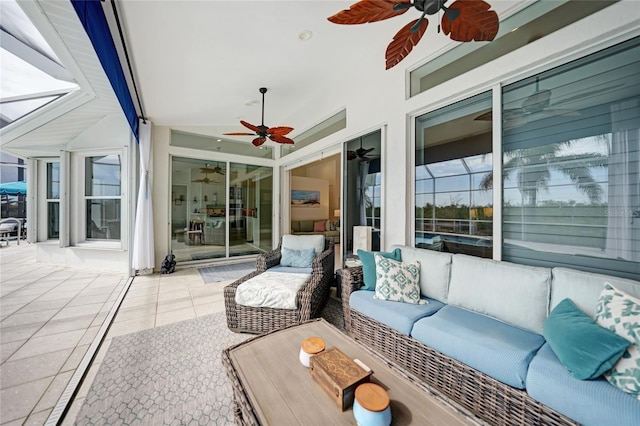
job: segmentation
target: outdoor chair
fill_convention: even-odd
[[[304,236],[284,235],[280,240],[278,247],[271,251],[258,255],[256,262],[257,270],[243,277],[224,288],[225,308],[228,328],[233,331],[260,334],[303,322],[312,318],[319,317],[322,310],[328,299],[330,292],[330,288],[334,278],[334,240],[320,235],[308,235]],[[295,307],[286,309],[261,306],[249,306],[237,303],[238,287],[242,284],[254,278],[268,271],[271,272],[256,280],[269,278],[275,273],[294,273],[305,272],[310,274],[295,295]],[[284,250],[298,250],[308,247],[315,245],[315,256],[311,262],[311,268],[304,268],[285,266],[281,264]],[[265,286],[265,291],[269,291],[269,282]],[[287,261],[290,252],[286,252]]]

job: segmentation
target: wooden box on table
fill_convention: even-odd
[[[368,382],[372,371],[367,371],[338,349],[334,347],[311,357],[309,371],[312,378],[323,389],[342,411],[348,409],[353,403],[355,391],[356,387],[362,383]]]

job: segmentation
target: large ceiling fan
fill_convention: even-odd
[[[498,33],[499,25],[499,20],[496,12],[488,9],[492,6],[481,0],[457,0],[449,7],[443,6],[448,0],[372,0],[362,0],[350,6],[350,9],[343,10],[328,18],[332,23],[349,25],[366,23],[379,21],[403,14],[413,6],[422,14],[419,18],[407,24],[396,34],[386,50],[386,69],[390,69],[403,60],[420,40],[427,29],[429,21],[425,19],[425,15],[433,15],[443,11],[441,26],[438,24],[438,33],[442,27],[443,32],[453,40],[462,42],[479,41],[492,41]]]
[[[205,168],[200,168],[200,172],[206,175],[202,178],[193,180],[192,182],[201,183],[219,183],[219,182],[209,178],[208,175],[213,173],[225,176],[224,168],[223,170],[216,162],[216,167],[210,168],[207,163]]]
[[[295,142],[291,139],[284,136],[290,133],[294,128],[285,126],[275,127],[268,127],[264,125],[264,96],[268,89],[263,87],[258,90],[262,93],[262,120],[261,125],[256,126],[240,119],[241,124],[256,133],[236,132],[224,133],[225,135],[240,136],[259,136],[252,141],[253,146],[260,146],[266,142],[267,138],[275,142],[283,144],[292,144]]]
[[[354,151],[352,150],[347,151],[347,160],[353,160],[358,159],[361,161],[371,161],[379,156],[371,156],[367,155],[376,148],[374,147],[367,149],[363,148],[362,142],[362,138],[360,138],[360,147]]]

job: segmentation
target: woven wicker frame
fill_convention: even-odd
[[[523,390],[506,385],[460,362],[424,345],[416,340],[372,319],[349,307],[349,294],[363,286],[362,267],[343,269],[342,276],[342,294],[345,328],[348,334],[399,364],[482,419],[493,425],[576,425],[577,423],[532,398]]]
[[[312,261],[312,276],[300,291],[299,289],[296,297],[297,309],[260,308],[238,305],[235,301],[235,295],[238,285],[280,263],[282,239],[281,238],[277,248],[269,252],[260,254],[257,258],[257,270],[241,278],[224,288],[224,295],[227,324],[228,328],[233,331],[260,334],[303,322],[320,316],[321,311],[329,297],[331,285],[334,279],[335,269],[334,243],[332,238],[325,238],[325,250]]]

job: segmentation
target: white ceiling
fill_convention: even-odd
[[[420,16],[413,8],[403,15],[379,22],[361,25],[337,25],[327,21],[328,17],[353,4],[356,0],[343,1],[295,0],[274,1],[168,0],[115,0],[145,117],[157,125],[163,125],[186,132],[220,136],[225,132],[245,130],[238,122],[243,119],[257,125],[261,119],[260,87],[267,87],[265,117],[266,126],[288,125],[295,129],[290,136],[295,137],[344,107],[348,99],[334,99],[343,89],[357,84],[360,90],[377,90],[366,85],[371,81],[381,84],[403,82],[406,69],[455,44],[443,34],[436,34],[436,19],[430,18],[432,24],[423,38],[404,61],[391,70],[385,71],[385,50],[394,35],[408,22]],[[3,134],[2,147],[27,154],[26,144],[36,151],[41,147],[59,147],[73,140],[81,131],[96,123],[113,110],[116,101],[112,93],[103,93],[109,87],[106,78],[100,76],[96,58],[86,52],[88,40],[79,38],[81,27],[69,1],[20,2],[37,5],[43,11],[31,10],[30,17],[48,21],[48,34],[61,38],[61,45],[52,46],[61,58],[71,56],[84,77],[96,96],[93,101],[74,109],[73,113],[45,123],[13,143]],[[488,0],[501,19],[531,0]],[[111,1],[103,1],[117,47],[119,42]],[[304,42],[298,36],[307,29],[314,35]],[[249,144],[251,137],[235,139]],[[126,76],[129,67],[123,62]],[[136,94],[131,92],[137,107]]]
[[[116,1],[118,12],[123,23],[127,46],[141,95],[145,115],[158,125],[219,127],[218,132],[243,130],[238,121],[242,119],[258,125],[261,117],[260,86],[269,88],[265,98],[265,125],[270,126],[289,125],[300,131],[324,118],[329,111],[320,111],[307,117],[308,123],[290,121],[302,103],[323,95],[328,86],[356,82],[360,73],[375,69],[384,69],[384,53],[386,46],[408,18],[357,26],[341,26],[329,22],[326,18],[351,5],[352,1],[299,1]],[[298,37],[305,29],[314,33],[311,39],[303,41]]]

